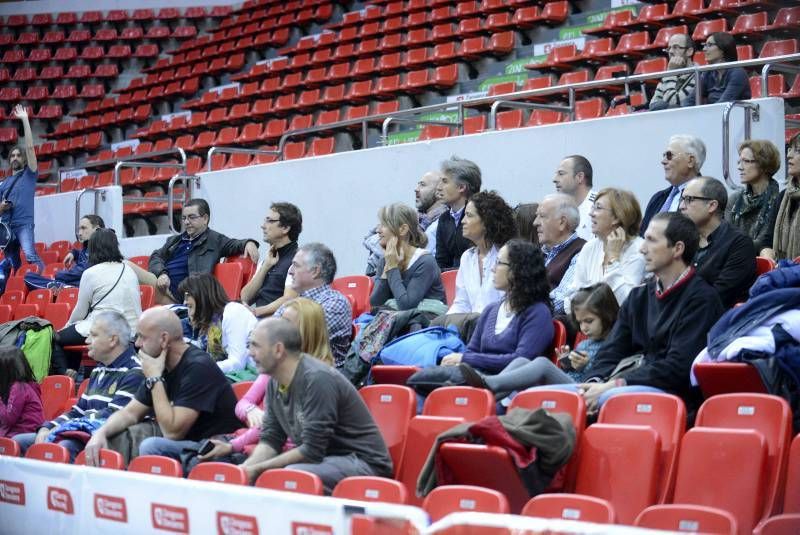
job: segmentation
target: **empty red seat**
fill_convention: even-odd
[[[461,485],[444,485],[436,488],[426,496],[423,507],[434,522],[451,513],[461,511],[505,514],[510,512],[509,503],[505,496],[499,492],[494,490],[471,486]]]
[[[599,498],[576,494],[569,494],[549,493],[539,495],[532,498],[527,502],[521,513],[522,515],[543,518],[554,518],[577,521],[607,524],[613,524],[617,521],[613,506],[608,502]]]
[[[721,19],[707,20],[700,21],[695,27],[694,31],[692,33],[692,38],[696,43],[704,42],[711,33],[720,32],[726,32],[728,28],[726,19],[722,18]]]
[[[796,54],[798,51],[798,47],[797,40],[793,39],[784,39],[786,40],[767,41],[763,46],[759,55],[760,58],[770,57],[783,55]]]
[[[642,511],[636,519],[634,525],[639,527],[670,531],[689,531],[703,533],[711,533],[733,535],[738,535],[737,519],[725,510],[709,507],[694,505],[654,505]]]
[[[766,30],[769,24],[767,11],[760,12],[740,15],[736,20],[732,28],[730,33],[740,39],[748,39],[762,35],[762,32]]]

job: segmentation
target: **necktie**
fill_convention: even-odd
[[[669,195],[659,211],[660,212],[665,212],[669,211],[672,203],[674,199],[680,191],[678,187],[673,186],[670,191]]]

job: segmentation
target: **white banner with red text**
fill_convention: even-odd
[[[0,534],[44,533],[64,535],[94,533],[132,534],[153,533],[179,533],[233,535],[329,535],[350,533],[351,518],[355,515],[405,519],[421,533],[428,524],[428,516],[420,508],[377,503],[372,504],[219,483],[198,481],[0,456]]]

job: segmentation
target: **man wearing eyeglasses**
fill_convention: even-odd
[[[653,111],[687,106],[689,97],[694,95],[696,81],[693,72],[671,76],[667,76],[661,79],[649,104],[649,109]],[[694,52],[694,45],[689,34],[674,34],[669,40],[665,51],[668,55],[669,60],[667,70],[687,68],[693,65],[692,59]]]
[[[183,300],[177,296],[177,285],[191,273],[212,273],[215,265],[224,257],[246,254],[254,262],[258,262],[258,243],[251,239],[232,239],[209,228],[210,210],[208,203],[203,199],[190,199],[183,208],[181,217],[183,232],[168,239],[163,247],[154,251],[149,260],[150,277],[137,271],[141,283],[156,287],[156,300],[158,304],[171,304]]]
[[[679,210],[679,202],[680,196],[689,180],[700,176],[700,170],[705,160],[706,148],[702,140],[693,135],[685,134],[678,134],[670,137],[668,145],[662,156],[661,162],[665,178],[671,186],[654,194],[648,203],[643,216],[639,235],[643,237],[649,223],[655,214],[663,212],[675,212]]]
[[[688,182],[680,201],[680,211],[697,225],[700,237],[699,247],[694,257],[693,264],[698,274],[716,289],[724,306],[728,308],[747,299],[749,289],[756,277],[756,251],[752,241],[743,233],[723,219],[728,197],[727,189],[719,180],[709,177],[699,177]]]

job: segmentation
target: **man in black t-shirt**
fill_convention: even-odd
[[[183,342],[181,322],[171,310],[159,307],[146,310],[140,318],[136,335],[136,344],[145,379],[133,399],[122,409],[116,412],[92,437],[86,447],[87,465],[98,466],[100,448],[108,448],[108,439],[141,421],[153,411],[162,436],[146,438],[139,446],[139,455],[161,455],[179,459],[183,448],[195,446],[202,439],[215,435],[233,432],[242,425],[234,414],[236,398],[229,383],[209,354]]]

